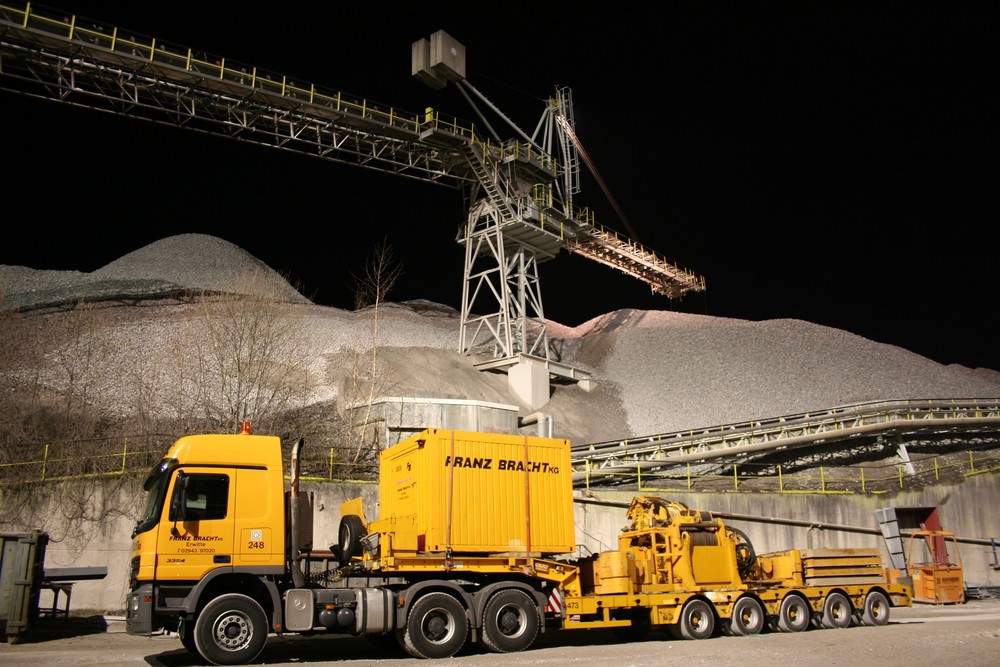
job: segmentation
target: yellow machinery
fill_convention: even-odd
[[[961,603],[965,602],[963,565],[956,537],[953,532],[934,530],[915,531],[910,538],[907,565],[912,581],[914,602],[938,604]]]
[[[248,424],[239,435],[191,435],[178,440],[149,474],[145,509],[134,531],[126,628],[130,634],[149,635],[175,628],[184,647],[212,664],[245,664],[257,660],[269,634],[323,633],[388,637],[415,658],[451,658],[470,640],[497,654],[526,650],[546,629],[611,629],[636,639],[657,628],[683,639],[708,639],[717,631],[742,637],[767,631],[798,632],[810,627],[843,628],[855,623],[886,625],[891,607],[910,605],[910,587],[888,581],[877,549],[810,549],[756,555],[746,535],[711,514],[651,495],[632,499],[616,549],[584,557],[577,557],[569,441],[520,435],[429,429],[381,452],[378,519],[368,521],[360,497],[342,502],[337,543],[328,549],[314,549],[311,497],[299,493],[301,439],[292,448],[286,489],[280,438],[251,435]]]

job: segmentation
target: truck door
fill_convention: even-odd
[[[236,502],[233,518],[236,542],[234,565],[265,566],[284,566],[285,558],[283,477],[281,471],[268,468],[250,468],[236,470],[235,498]]]
[[[199,580],[211,569],[232,564],[234,529],[232,511],[235,489],[233,470],[184,468],[178,471],[171,484],[158,536],[157,580]]]

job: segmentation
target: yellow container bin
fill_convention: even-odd
[[[382,452],[380,460],[380,519],[411,517],[416,527],[417,551],[424,553],[482,554],[537,555],[569,553],[575,548],[570,445],[568,440],[438,429],[428,429]]]

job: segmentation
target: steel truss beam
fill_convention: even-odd
[[[622,271],[649,284],[654,292],[672,297],[704,289],[704,280],[673,265],[640,245],[596,225],[591,214],[574,210],[571,196],[579,190],[577,150],[549,124],[545,151],[528,142],[512,141],[499,144],[479,138],[474,127],[436,112],[417,114],[386,108],[307,84],[297,84],[280,75],[107,26],[88,23],[25,3],[21,8],[0,4],[0,90],[106,112],[399,175],[463,191],[470,206],[466,227],[458,239],[466,248],[459,351],[469,354],[490,348],[497,361],[528,354],[551,362],[537,267],[565,248]],[[570,91],[561,89],[545,113],[572,124]],[[576,378],[574,369],[560,369],[552,375]],[[559,166],[551,153],[562,150],[566,163]]]

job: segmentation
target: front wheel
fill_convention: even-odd
[[[191,623],[185,620],[180,623],[178,631],[179,637],[184,648],[189,652],[198,657],[201,657],[196,645],[194,635],[194,630]]]
[[[540,626],[540,622],[536,604],[523,590],[504,590],[493,595],[486,604],[483,616],[483,627],[482,642],[491,651],[499,653],[517,652],[526,649],[534,642]]]
[[[238,594],[227,594],[219,597],[208,603],[196,619],[193,634],[197,653],[213,665],[238,665],[250,663],[258,657],[265,645],[268,632],[268,621],[263,609],[253,598]]]
[[[464,607],[452,596],[442,592],[433,592],[425,595],[417,600],[410,609],[403,638],[403,647],[413,657],[430,659],[447,658],[456,654],[464,645],[468,632],[468,622]]]
[[[714,630],[715,616],[712,608],[705,600],[695,599],[689,601],[682,609],[679,624],[680,635],[685,639],[705,639],[710,637]]]
[[[888,599],[884,594],[879,591],[871,591],[865,598],[864,605],[861,618],[863,623],[868,626],[882,626],[887,624],[889,620],[890,610],[890,604]]]

